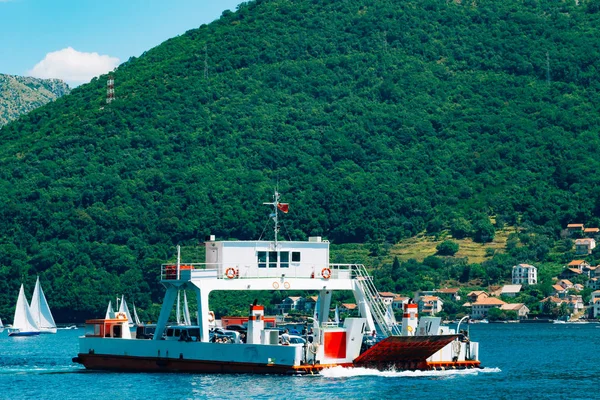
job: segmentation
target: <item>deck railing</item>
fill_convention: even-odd
[[[190,280],[192,276],[197,277],[203,276],[219,279],[237,279],[278,278],[284,277],[293,278],[328,279],[350,279],[363,275],[364,266],[355,264],[331,264],[297,263],[286,268],[259,268],[255,265],[250,265],[242,263],[181,263],[178,268],[176,264],[163,264],[161,267],[161,280]]]

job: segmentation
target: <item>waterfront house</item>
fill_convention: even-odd
[[[477,302],[479,300],[484,298],[488,298],[490,296],[484,291],[471,291],[467,296],[468,301],[472,304]]]
[[[501,290],[501,295],[503,295],[509,297],[516,297],[517,294],[521,291],[522,285],[518,284],[520,285],[504,285]]]
[[[438,312],[442,311],[443,305],[443,301],[439,297],[435,296],[423,296],[419,298],[418,305],[419,314],[423,315],[424,314],[431,316],[433,316]]]
[[[305,298],[305,308],[304,306],[305,311],[310,312],[314,311],[316,305],[317,299],[318,301],[318,296],[310,296]]]
[[[342,303],[339,309],[339,310],[343,312],[350,313],[357,309],[357,305],[352,303]]]
[[[592,238],[584,238],[580,239],[576,239],[575,242],[575,254],[580,255],[587,255],[591,254],[593,249],[596,247],[596,243],[594,239]]]
[[[539,302],[540,310],[543,310],[544,303],[549,300],[553,302],[558,307],[560,307],[562,303],[566,303],[567,306],[571,315],[579,313],[583,311],[585,307],[581,295],[569,295],[562,299],[554,296],[550,296],[544,299]]]
[[[591,293],[590,308],[590,317],[595,318],[600,318],[600,290],[595,290],[595,291]]]
[[[516,285],[518,284],[533,285],[537,284],[537,268],[531,265],[527,264],[519,264],[512,267],[512,283]]]
[[[554,285],[552,285],[553,290],[552,295],[553,296],[560,298],[565,298],[568,293],[568,289],[567,289],[560,285],[556,284]]]
[[[522,303],[518,303],[510,304],[506,303],[500,307],[501,310],[506,311],[514,311],[517,313],[518,319],[527,319],[528,315],[530,311],[528,307],[526,305]]]
[[[581,275],[582,274],[581,270],[580,270],[576,268],[565,268],[561,273],[558,278],[565,279],[571,279]]]
[[[573,288],[574,286],[572,282],[566,279],[560,279],[556,284],[562,287],[567,290]]]
[[[593,238],[596,240],[598,240],[600,236],[600,228],[595,227],[591,227],[589,228],[584,228],[583,233],[584,236],[587,237]]]
[[[292,310],[296,310],[303,311],[305,310],[305,298],[298,296],[289,296],[282,300],[282,303],[278,307],[281,312],[288,312]]]
[[[410,298],[406,296],[396,295],[393,300],[392,305],[392,309],[396,310],[394,309],[404,310],[404,305],[409,303]]]
[[[600,279],[595,277],[589,279],[586,284],[587,287],[593,290],[599,290],[600,288]]]
[[[549,296],[539,301],[540,312],[541,310],[542,312],[544,308],[544,304],[549,301],[553,303],[557,307],[564,302],[565,302],[565,300],[555,296]]]
[[[583,269],[590,266],[591,265],[584,260],[574,260],[567,264],[566,268],[577,269],[581,272],[583,272]]]
[[[460,299],[459,290],[461,289],[457,288],[444,288],[440,289],[437,289],[436,292],[440,294],[448,295],[451,299],[455,301],[459,301]]]
[[[585,308],[585,306],[581,295],[569,295],[566,299],[568,303],[568,306],[572,313],[573,314],[582,312]]]
[[[600,318],[600,298],[596,298],[590,307],[591,313],[590,311],[590,316],[593,318]]]
[[[472,303],[471,308],[472,308],[471,317],[475,319],[481,319],[487,316],[488,311],[492,308],[498,308],[507,303],[497,298],[489,297],[485,298],[482,298],[476,302]]]
[[[389,292],[379,292],[379,295],[381,298],[386,307],[392,304],[394,299],[397,295],[393,293]]]
[[[497,297],[501,295],[502,293],[502,286],[489,286],[488,289],[488,293],[490,297],[493,296]]]
[[[577,235],[581,235],[583,232],[585,228],[584,229],[584,224],[574,223],[572,224],[568,224],[567,227],[567,231],[569,235],[575,234]]]

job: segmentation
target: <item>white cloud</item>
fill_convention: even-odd
[[[91,53],[80,52],[70,47],[46,54],[45,58],[34,66],[28,73],[28,75],[38,78],[48,79],[53,78],[61,79],[73,86],[89,82],[92,78],[113,70],[119,63],[119,59],[115,57],[111,57],[107,55],[99,55],[97,52]]]

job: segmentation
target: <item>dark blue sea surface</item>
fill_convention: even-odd
[[[84,330],[60,330],[57,334],[23,338],[9,338],[6,332],[0,334],[0,399],[149,399],[153,400],[166,399],[258,398],[297,399],[503,399],[600,399],[600,324],[585,324],[487,324],[471,325],[471,339],[480,342],[480,358],[485,369],[476,371],[400,372],[390,371],[382,372],[363,369],[332,369],[319,376],[282,376],[116,373],[87,371],[71,361],[78,351],[77,338]]]

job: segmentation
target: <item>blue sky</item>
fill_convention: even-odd
[[[0,0],[0,73],[15,75],[37,76],[43,78],[55,77],[66,80],[72,87],[87,82],[93,77],[109,71],[132,56],[136,56],[172,37],[215,20],[227,9],[234,10],[243,0],[90,0]]]

